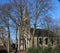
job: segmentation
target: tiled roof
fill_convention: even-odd
[[[54,36],[54,33],[51,31],[43,29],[36,29],[35,32],[35,36],[39,36],[37,37],[42,36],[49,36],[47,35],[51,36]],[[33,28],[30,29],[31,35],[33,32]]]

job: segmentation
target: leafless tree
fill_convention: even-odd
[[[3,18],[2,19],[5,23],[6,26],[7,26],[8,29],[8,39],[9,39],[9,43],[8,44],[10,43],[10,28],[9,27],[10,27],[10,24],[9,21],[11,19],[15,23],[15,26],[17,26],[18,30],[16,29],[17,31],[16,31],[16,37],[17,37],[17,32],[18,32],[19,37],[18,38],[19,38],[19,40],[18,41],[19,43],[18,43],[18,50],[20,50],[20,47],[19,46],[20,46],[20,37],[24,34],[22,32],[23,32],[23,29],[22,26],[23,26],[23,16],[24,16],[24,10],[27,10],[28,11],[28,13],[26,12],[27,16],[29,16],[31,20],[31,16],[34,22],[33,25],[34,26],[34,29],[33,29],[33,47],[34,47],[34,34],[35,34],[35,31],[37,27],[37,21],[38,21],[38,19],[40,19],[40,17],[42,17],[48,13],[48,11],[50,11],[52,8],[51,8],[51,1],[50,0],[34,0],[33,2],[35,3],[32,3],[28,0],[26,1],[26,0],[14,0],[12,1],[12,0],[10,0],[11,4],[6,4],[6,5],[2,6],[2,9],[1,10],[2,10],[2,14],[5,16],[2,16]],[[51,22],[50,21],[45,19],[46,21]],[[29,4],[28,6],[27,4]],[[35,4],[33,5],[33,4]],[[30,8],[30,7],[32,7]],[[32,16],[31,15],[32,15]],[[17,38],[16,38],[17,39]]]
[[[33,32],[33,40],[34,38],[35,31],[37,27],[37,22],[39,18],[40,20],[40,17],[44,17],[47,13],[48,15],[48,10],[49,12],[52,8],[51,3],[51,1],[47,0],[49,1],[45,0],[35,0],[34,2],[34,6],[32,6],[33,8],[32,7],[32,11],[31,15],[32,13],[32,18],[34,22],[33,25],[33,29],[34,27]],[[34,46],[34,39],[33,41],[33,48]],[[40,21],[39,23],[41,23]]]
[[[1,5],[0,12],[1,10],[0,15],[1,17],[0,18],[4,24],[3,23],[3,27],[6,27],[7,29],[8,42],[7,45],[8,43],[8,48],[7,48],[9,53],[10,49],[10,25],[9,20],[10,22],[9,16],[7,12],[10,8],[11,7],[10,4],[8,8],[8,5],[3,5],[2,7]]]

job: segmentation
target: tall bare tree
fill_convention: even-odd
[[[52,8],[51,2],[53,1],[47,0],[49,1],[45,0],[34,0],[34,5],[32,5],[33,9],[32,7],[32,14],[31,12],[32,16],[32,20],[34,21],[33,26],[34,30],[33,28],[33,40],[34,38],[35,31],[37,27],[37,22],[39,18],[40,20],[40,17],[44,17],[47,13],[48,15],[48,12],[52,9],[51,6]],[[34,46],[34,39],[33,41],[33,48]],[[40,22],[39,21],[39,23],[40,23]]]
[[[35,0],[33,1],[34,3],[33,3],[31,6],[30,5],[31,2],[28,0],[27,2],[26,0],[13,0],[13,1],[11,1],[11,4],[8,4],[6,6],[5,5],[2,7],[2,10],[3,12],[2,12],[4,15],[5,16],[5,19],[7,18],[8,19],[7,21],[8,21],[8,22],[5,21],[4,19],[3,19],[4,22],[7,22],[5,24],[7,23],[8,33],[10,33],[10,31],[9,31],[9,26],[11,26],[9,25],[9,20],[11,19],[16,24],[19,32],[19,37],[18,38],[19,38],[18,42],[19,42],[19,44],[18,44],[18,50],[20,50],[20,47],[19,46],[20,46],[20,37],[23,36],[23,33],[22,32],[23,32],[22,26],[23,26],[23,16],[24,16],[24,9],[25,9],[25,6],[28,12],[29,12],[29,15],[27,15],[31,17],[32,14],[32,19],[33,19],[34,23],[33,23],[34,29],[33,29],[33,47],[34,47],[34,35],[35,35],[35,31],[37,27],[36,25],[37,25],[37,21],[38,21],[38,19],[40,19],[40,17],[43,17],[44,15],[47,14],[49,10],[51,10],[51,5],[50,4],[51,4],[51,1],[50,0]],[[29,4],[28,6],[27,4]],[[33,11],[31,12],[31,10]],[[11,36],[9,35],[9,37]],[[35,4],[33,5],[33,4]],[[28,1],[29,1],[29,2]],[[31,8],[30,8],[31,7]],[[30,9],[29,9],[30,8]],[[27,13],[26,13],[27,14]],[[31,18],[30,18],[31,19]],[[9,39],[10,39],[10,38]]]

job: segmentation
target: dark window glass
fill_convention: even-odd
[[[48,44],[48,38],[45,39],[45,44]]]
[[[42,38],[39,38],[39,44],[43,45],[42,44]]]
[[[52,42],[51,40],[52,44],[52,46],[54,42],[52,38]]]

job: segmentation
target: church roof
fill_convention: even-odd
[[[33,35],[38,37],[41,36],[49,36],[50,37],[55,36],[53,32],[45,29],[36,29],[35,31],[35,35]],[[33,34],[33,28],[30,29],[31,34]]]

